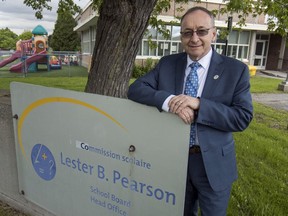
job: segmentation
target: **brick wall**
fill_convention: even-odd
[[[281,41],[282,40],[280,36],[275,34],[271,34],[270,36],[269,51],[267,58],[267,62],[266,67],[267,70],[277,70],[277,68],[279,56],[280,51]]]

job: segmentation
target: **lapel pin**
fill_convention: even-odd
[[[219,78],[219,75],[215,75],[214,78],[215,80]]]

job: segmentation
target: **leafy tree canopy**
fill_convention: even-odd
[[[18,39],[18,35],[13,32],[8,28],[2,29],[0,29],[0,49],[2,49],[11,50],[11,49],[15,50],[16,47],[16,43]]]
[[[56,21],[54,30],[50,41],[49,44],[53,49],[53,50],[60,51],[75,51],[80,50],[80,36],[73,29],[77,24],[75,20],[72,15],[71,8],[61,8],[61,2],[59,2],[59,6],[57,19]]]
[[[218,11],[214,13],[229,14],[227,15],[238,14],[239,22],[237,23],[241,26],[245,25],[246,19],[251,13],[254,17],[261,14],[267,14],[269,17],[267,21],[268,26],[268,30],[275,31],[283,36],[287,35],[288,25],[288,5],[287,0],[257,0],[259,1],[251,0],[222,0],[227,4]],[[170,0],[158,0],[150,19],[150,23],[158,28],[159,26],[163,25],[163,22],[156,19],[156,16],[163,11],[169,10],[170,6]],[[35,10],[35,17],[42,19],[42,11],[45,9],[50,10],[52,9],[49,4],[50,0],[24,0],[24,3]],[[59,11],[65,11],[69,10],[73,15],[81,11],[81,8],[72,0],[59,0]],[[103,0],[93,0],[93,4],[95,9],[99,8]],[[176,3],[186,3],[190,0],[175,0]],[[162,29],[163,36],[168,32]],[[195,0],[195,2],[201,2],[201,0]],[[176,10],[182,10],[181,6]]]
[[[44,9],[48,10],[52,10],[52,8],[49,3],[52,1],[50,0],[24,0],[24,4],[25,4],[30,7],[34,10],[36,11],[35,14],[35,15],[38,19],[42,19],[43,17],[42,13]],[[59,11],[71,11],[73,15],[76,13],[81,11],[81,8],[75,4],[73,0],[59,0]]]
[[[276,32],[283,36],[287,36],[288,24],[288,4],[287,0],[257,0],[259,1],[251,0],[223,0],[227,3],[225,7],[220,10],[220,13],[225,14],[231,14],[235,13],[238,14],[239,22],[237,23],[241,26],[245,25],[246,18],[251,14],[254,18],[258,15],[263,14],[268,15],[267,23],[268,25],[268,30]]]
[[[31,31],[25,31],[17,37],[19,38],[17,39],[26,40],[31,39],[33,34],[32,33]]]

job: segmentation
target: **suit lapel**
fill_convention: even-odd
[[[202,94],[202,96],[200,97],[208,98],[210,97],[217,87],[218,84],[221,78],[223,72],[224,66],[222,63],[223,61],[222,57],[217,52],[213,51],[213,53],[207,76]]]
[[[183,92],[183,88],[185,73],[185,71],[187,63],[187,55],[186,53],[181,57],[180,57],[178,61],[176,62],[176,66],[175,83],[175,93],[176,95],[184,93]]]

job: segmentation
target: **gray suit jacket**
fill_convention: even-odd
[[[247,65],[235,59],[220,55],[214,51],[212,57],[207,77],[200,101],[200,107],[196,121],[198,138],[201,149],[204,164],[211,188],[216,191],[224,189],[232,184],[232,182],[237,179],[237,173],[235,149],[232,132],[242,131],[247,128],[253,117],[253,111],[251,95],[250,93],[249,72]],[[187,53],[182,53],[163,57],[154,69],[144,76],[135,81],[130,87],[128,93],[128,98],[134,101],[151,106],[154,106],[161,110],[162,104],[169,95],[173,94],[177,95],[182,93],[184,82],[185,69],[187,62]]]

